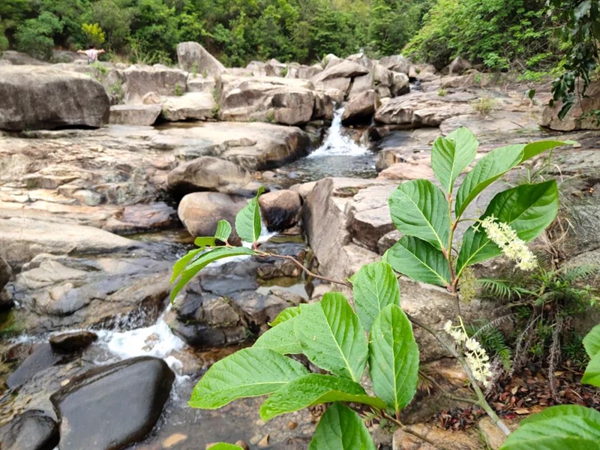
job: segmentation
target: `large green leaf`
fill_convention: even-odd
[[[476,138],[471,131],[466,128],[462,127],[443,137],[439,137],[434,143],[432,148],[431,163],[433,171],[446,193],[451,194],[456,179],[465,168],[475,160],[477,148],[479,144]]]
[[[558,192],[556,182],[552,180],[546,182],[524,185],[504,191],[496,195],[480,219],[493,215],[498,221],[509,224],[516,232],[519,237],[527,243],[541,234],[547,226],[551,224],[558,212]],[[468,229],[463,238],[463,242],[457,262],[457,274],[459,275],[465,267],[502,254],[500,248],[489,239],[483,229],[475,224]]]
[[[519,429],[512,433],[507,439],[500,450],[529,450],[533,449],[556,450],[565,450],[600,449],[600,413],[589,408],[577,407],[566,407],[561,406],[549,408],[539,415],[535,415],[523,421]]]
[[[228,221],[224,220],[220,220],[218,223],[217,228],[215,234],[215,238],[225,242],[227,241],[230,235],[232,230],[231,226]]]
[[[283,310],[275,319],[270,325],[273,327],[286,321],[300,314],[302,308],[307,305],[300,305],[296,307],[290,307]]]
[[[275,325],[269,330],[262,334],[258,339],[253,346],[255,348],[267,348],[282,354],[299,354],[303,352],[299,342],[296,337],[294,328],[297,315],[286,320]],[[314,307],[319,307],[318,305],[314,305]]]
[[[415,340],[410,322],[400,307],[396,305],[390,305],[383,309],[373,324],[370,336],[370,344],[369,367],[375,393],[385,401],[389,407],[398,412],[410,403],[416,392],[418,380],[419,360],[419,351]]]
[[[176,262],[173,268],[173,272],[169,283],[172,283],[178,278],[181,273],[189,263],[201,253],[205,248],[199,248],[190,251],[181,258]]]
[[[357,316],[345,297],[339,293],[326,293],[321,302],[314,304],[320,307],[305,308],[295,320],[295,333],[304,353],[308,359],[321,368],[343,377],[349,378],[358,383],[366,365],[368,350],[368,346],[364,331]]]
[[[201,255],[192,262],[188,264],[179,274],[181,275],[176,285],[172,290],[170,296],[172,302],[184,286],[198,273],[209,264],[215,261],[226,258],[235,256],[252,255],[256,254],[253,250],[243,247],[217,247]],[[173,279],[175,278],[175,270]],[[191,259],[186,262],[187,264]]]
[[[375,450],[375,446],[371,437],[366,427],[357,414],[349,408],[337,403],[333,403],[321,418],[309,446],[309,450]]]
[[[260,195],[264,192],[264,188],[261,186],[258,191],[255,198],[252,199],[245,207],[240,210],[236,216],[235,222],[236,230],[241,239],[246,242],[253,243],[257,241],[261,233],[262,228],[262,224],[258,199]]]
[[[405,235],[414,236],[429,242],[439,250],[445,248],[448,244],[450,221],[448,209],[448,203],[442,190],[427,180],[415,180],[402,183],[391,195],[389,201],[391,217],[398,230]]]
[[[573,144],[573,141],[558,141],[549,140],[545,141],[540,141],[528,144],[525,146],[521,163],[538,155],[548,150],[564,145],[569,144]]]
[[[362,324],[366,331],[370,331],[373,322],[381,310],[389,304],[400,304],[400,293],[397,279],[392,268],[388,263],[382,262],[363,265],[352,280],[354,299],[357,313]]]
[[[441,251],[437,249],[427,242],[411,236],[404,236],[385,253],[384,258],[395,270],[417,281],[443,286],[447,286],[451,284],[449,266]]]
[[[304,377],[296,379],[272,394],[263,404],[260,409],[261,418],[266,421],[279,415],[294,412],[315,405],[338,401],[343,402],[362,403],[382,409],[386,406],[384,401],[376,397],[369,397],[361,385],[348,379],[329,375],[311,374]]]
[[[594,356],[600,352],[600,324],[597,325],[584,337],[583,342],[584,347],[587,353],[590,358]]]
[[[600,388],[600,351],[590,359],[590,361],[587,366],[584,374],[582,378],[581,382],[585,384],[589,384]]]
[[[224,406],[232,401],[240,398],[255,397],[272,393],[291,381],[308,374],[308,370],[300,363],[268,349],[254,348],[249,348],[241,350],[214,364],[199,381],[194,389],[189,403],[190,407],[205,409],[216,409]]]

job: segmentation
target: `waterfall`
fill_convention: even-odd
[[[308,158],[316,158],[326,156],[361,156],[369,153],[369,149],[356,143],[350,137],[342,135],[342,117],[345,108],[341,107],[335,111],[332,123],[325,140],[320,147],[308,156]]]

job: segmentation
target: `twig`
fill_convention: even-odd
[[[440,446],[426,437],[420,434],[405,426],[401,421],[394,417],[388,414],[384,411],[380,411],[380,415],[393,423],[399,427],[402,431],[412,435],[434,447],[434,448],[438,448],[442,450],[446,450],[445,447]]]

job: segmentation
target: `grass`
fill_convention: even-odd
[[[443,88],[440,88],[438,91],[438,96],[443,97],[445,97],[447,95],[447,91]]]
[[[486,116],[494,109],[495,103],[495,99],[490,97],[484,96],[473,102],[472,105],[475,110],[478,114],[482,116]]]
[[[174,94],[177,96],[182,96],[184,93],[183,89],[179,84],[175,84],[174,89]]]

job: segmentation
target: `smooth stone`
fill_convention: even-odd
[[[68,357],[61,353],[54,350],[50,344],[45,343],[41,345],[10,375],[6,381],[6,385],[11,389],[15,389],[29,381],[34,376],[39,372],[56,364],[66,361]]]
[[[0,448],[3,450],[53,450],[57,445],[59,441],[59,429],[57,423],[51,418],[47,416],[41,411],[29,410],[14,419],[0,429]]]
[[[300,219],[300,215],[303,202],[302,198],[298,192],[290,190],[282,190],[266,193],[259,197],[259,203],[262,217],[266,224],[269,231],[283,231],[296,225]]]
[[[145,104],[141,105],[115,105],[110,107],[110,123],[115,124],[139,126],[150,126],[154,124],[161,113],[161,109],[160,105],[154,104]]]
[[[98,337],[96,333],[89,331],[76,331],[78,332],[73,332],[50,336],[49,341],[54,349],[70,352],[81,350],[92,344]]]

